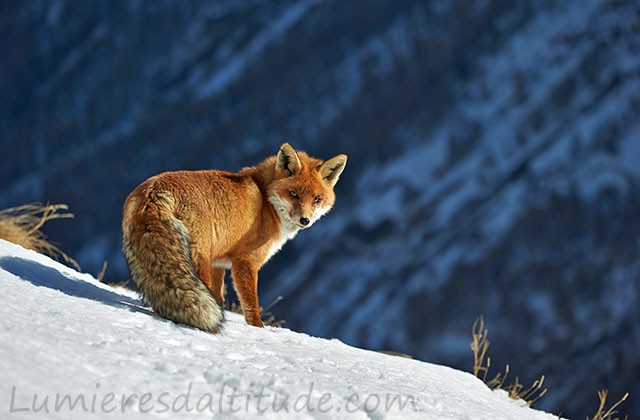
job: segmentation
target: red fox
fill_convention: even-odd
[[[258,271],[282,246],[302,229],[309,227],[332,208],[335,200],[334,188],[347,163],[347,156],[342,154],[325,161],[308,156],[304,151],[297,152],[286,142],[280,148],[276,156],[271,156],[256,166],[244,168],[237,173],[215,170],[166,172],[149,178],[132,191],[124,203],[122,226],[124,253],[132,280],[156,313],[165,318],[216,334],[224,318],[223,310],[225,269],[230,269],[234,285],[247,323],[262,328],[257,290]]]

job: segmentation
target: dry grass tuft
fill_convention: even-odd
[[[620,417],[615,417],[618,413],[615,409],[623,402],[628,398],[629,394],[627,393],[619,400],[609,408],[610,409],[605,410],[606,400],[608,396],[608,390],[604,390],[598,391],[598,395],[600,402],[599,407],[595,415],[591,420],[620,420]],[[628,420],[628,415],[623,418]],[[589,418],[586,419],[589,420]]]
[[[480,373],[484,373],[482,379],[486,384],[486,378],[490,365],[490,358],[487,358],[487,363],[485,367],[484,363],[489,345],[488,336],[488,330],[485,329],[483,316],[481,316],[475,320],[472,329],[472,341],[470,345],[473,353],[474,359],[473,372],[476,377],[480,378]]]
[[[501,389],[507,391],[511,398],[523,400],[530,406],[532,406],[547,393],[547,389],[543,387],[545,376],[543,375],[531,385],[527,387],[519,382],[519,378],[516,376],[515,380],[512,384],[505,385],[509,372],[509,365],[506,365],[504,372],[496,374],[493,378],[487,380],[487,378],[491,363],[491,359],[487,355],[489,345],[488,336],[488,332],[485,328],[483,317],[482,316],[475,320],[472,330],[472,341],[470,344],[474,358],[473,374],[485,382],[491,390]],[[616,409],[618,406],[628,398],[629,394],[628,392],[619,400],[608,409],[605,409],[606,401],[608,394],[608,390],[602,390],[597,393],[600,401],[599,407],[595,415],[591,418],[587,417],[587,420],[621,420]],[[628,415],[622,419],[628,420]]]
[[[106,271],[108,266],[108,262],[105,260],[100,271],[97,275],[96,278],[99,282],[104,283],[105,283],[105,279]]]
[[[96,279],[101,283],[105,284],[114,288],[119,288],[129,290],[133,290],[130,285],[127,281],[123,281],[115,282],[106,280],[106,273],[108,266],[108,260],[104,260],[100,272],[96,275]]]
[[[528,387],[527,387],[519,382],[519,379],[516,375],[515,381],[503,388],[507,391],[512,399],[523,400],[530,406],[532,406],[547,393],[548,389],[543,387],[545,377],[543,374],[540,379],[536,380]]]
[[[278,296],[274,301],[265,308],[260,306],[260,315],[264,325],[273,327],[280,328],[285,324],[286,320],[276,320],[275,315],[269,310],[283,299],[283,296]],[[243,315],[243,311],[240,304],[234,301],[231,301],[225,296],[225,309],[238,314]],[[225,295],[228,295],[226,292]]]
[[[474,359],[473,372],[475,376],[483,380],[491,390],[501,389],[507,391],[511,398],[523,400],[530,406],[532,406],[547,393],[547,389],[542,387],[545,379],[544,375],[539,379],[533,382],[533,384],[527,387],[519,382],[517,375],[513,383],[505,384],[510,371],[509,365],[506,365],[504,372],[496,374],[493,378],[487,379],[491,364],[491,360],[487,355],[489,345],[488,332],[485,328],[483,317],[479,317],[473,324],[472,333],[472,341],[470,345]]]
[[[40,229],[47,222],[51,220],[74,218],[73,214],[66,211],[69,206],[62,204],[49,204],[43,205],[39,203],[32,203],[6,209],[0,211],[0,238],[10,241],[23,247],[49,256],[55,259],[61,259],[79,269],[77,262],[52,243],[48,241],[45,235]]]

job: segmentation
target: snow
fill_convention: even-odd
[[[4,302],[0,309],[0,370],[3,374],[0,389],[0,412],[13,418],[81,419],[90,418],[211,418],[390,419],[552,419],[557,417],[531,409],[499,392],[493,392],[472,375],[446,367],[350,347],[337,340],[320,339],[286,329],[249,327],[239,315],[228,314],[228,321],[222,333],[215,335],[172,323],[156,316],[141,304],[134,292],[101,284],[89,275],[79,273],[44,256],[0,240],[0,289]]]

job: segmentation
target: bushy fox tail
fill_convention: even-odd
[[[168,212],[166,207],[156,201],[147,205],[147,215],[153,214],[153,217],[140,217],[126,227],[123,233],[123,249],[132,279],[143,296],[151,305],[154,311],[161,316],[172,321],[192,326],[208,332],[217,333],[224,318],[224,312],[206,286],[195,272],[190,253],[189,233],[183,223]],[[161,202],[166,197],[159,197]]]

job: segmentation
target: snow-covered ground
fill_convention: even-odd
[[[104,285],[88,275],[79,273],[44,256],[0,240],[0,292],[3,302],[0,308],[0,418],[82,419],[87,418],[298,418],[321,419],[355,418],[370,419],[553,419],[558,417],[531,409],[499,392],[493,392],[471,374],[445,367],[350,347],[337,340],[321,339],[279,328],[258,329],[246,325],[241,317],[231,313],[223,333],[213,335],[166,321],[142,306],[133,292]]]

